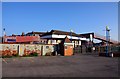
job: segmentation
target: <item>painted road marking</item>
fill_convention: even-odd
[[[4,63],[5,61],[6,65],[8,62],[4,59],[2,59]]]

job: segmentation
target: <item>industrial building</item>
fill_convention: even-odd
[[[51,30],[50,32],[46,31],[48,32],[32,32],[34,31],[30,32],[26,33],[27,34],[22,33],[21,35],[14,35],[14,34],[10,36],[6,36],[6,34],[3,38],[3,43],[21,43],[25,44],[23,43],[27,44],[25,43],[30,44],[57,44],[61,43],[62,40],[67,36],[70,41],[74,44],[74,48],[75,47],[83,45],[87,45],[85,46],[92,45],[105,45],[106,40],[105,37],[101,37],[100,35],[96,35],[96,34],[92,32],[93,33],[78,34],[77,34],[73,32],[69,32],[58,30]],[[101,41],[100,43],[94,43],[94,39],[97,39]],[[111,43],[109,44],[113,44],[116,42],[111,40],[107,42]]]
[[[106,42],[110,43],[109,44],[109,47],[112,43],[113,45],[117,42],[111,40],[107,41],[106,40],[105,38],[100,36],[101,35],[97,35],[94,33],[93,32],[91,33],[78,34],[71,31],[69,32],[57,30],[52,30],[48,32],[29,32],[25,34],[23,33],[20,35],[14,35],[14,34],[10,36],[4,35],[3,38],[3,45],[7,46],[7,44],[11,44],[11,45],[13,44],[12,48],[14,45],[18,44],[21,46],[19,47],[18,45],[17,52],[19,49],[19,51],[23,50],[22,55],[27,55],[32,53],[35,52],[39,53],[39,55],[56,55],[56,51],[57,53],[58,54],[66,56],[70,56],[73,55],[73,54],[78,52],[79,53],[86,53],[93,52],[94,50],[98,52],[100,52],[98,53],[105,52],[102,54],[105,54],[106,46]],[[11,49],[12,49],[9,45],[8,47],[4,49],[6,50],[1,50],[2,54],[8,55],[7,54],[10,52],[6,53],[6,51],[11,51]],[[95,39],[101,40],[101,42],[97,43],[94,42]],[[111,50],[108,52],[110,52],[114,49],[110,47],[108,48],[111,48],[107,50]],[[26,45],[30,45],[30,47],[25,47]],[[38,48],[40,50],[37,50],[37,45],[39,45]],[[52,46],[52,48],[51,49],[48,47]],[[34,46],[34,48],[31,48],[31,46]],[[14,50],[11,52],[11,56],[12,54]],[[46,50],[46,53],[43,52]],[[20,54],[21,56],[21,52],[19,52]],[[96,49],[93,50],[93,48],[94,48]],[[104,47],[101,47],[102,46]]]
[[[48,44],[57,44],[61,43],[62,40],[67,36],[74,45],[74,46],[78,46],[89,43],[87,41],[89,40],[87,38],[80,34],[77,34],[73,32],[69,32],[57,30],[51,30],[51,31],[46,33],[41,36],[41,38],[46,39],[47,39]]]

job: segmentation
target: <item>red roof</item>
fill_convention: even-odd
[[[35,41],[39,41],[40,37],[39,39],[39,36],[17,36],[16,38],[16,42],[30,42]]]
[[[62,40],[61,44],[62,43],[71,43],[71,42],[67,36]]]
[[[23,42],[30,42],[39,41],[40,39],[40,37],[38,36],[6,36],[4,38],[6,43],[7,42],[12,42],[10,43],[14,42],[12,43],[18,42],[16,43]]]
[[[64,43],[71,43],[71,42],[67,36],[66,36],[64,40]]]

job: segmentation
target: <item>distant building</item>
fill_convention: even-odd
[[[105,46],[106,39],[98,35],[97,35],[94,33],[93,32],[91,33],[77,34],[71,31],[71,32],[62,31],[58,30],[52,30],[49,32],[32,32],[34,31],[30,32],[26,33],[26,35],[23,31],[21,35],[18,35],[12,34],[12,36],[4,36],[4,43],[25,43],[40,44],[57,44],[61,43],[62,40],[67,36],[70,41],[74,44],[74,48],[75,47],[83,45],[90,46],[103,45],[103,42]],[[103,41],[100,43],[96,43],[95,45],[94,40],[95,39],[97,39]],[[113,44],[113,42],[111,41],[108,42],[111,44]]]
[[[52,30],[49,32],[28,32],[27,34],[21,33],[23,34],[19,35],[12,34],[12,36],[4,36],[4,43],[31,43],[35,44],[33,43],[38,44],[57,44],[61,43],[61,42],[67,35],[68,38],[68,40],[69,38],[71,42],[74,43],[75,48],[77,46],[85,45],[89,44],[88,41],[89,41],[88,38],[90,38],[91,33],[89,34],[77,34],[73,32],[69,32],[57,30]],[[93,38],[92,36],[91,38]]]
[[[41,36],[47,32],[35,32],[31,31],[33,32],[29,32],[25,35],[28,36],[39,36],[39,40],[35,43],[42,44],[47,44],[47,39],[42,39]]]
[[[39,40],[39,36],[4,36],[4,42],[2,43],[26,43],[24,44],[29,43],[27,44],[38,42]]]
[[[37,32],[31,31],[33,32],[28,32],[28,33],[24,35],[28,36],[41,36],[47,32]]]
[[[43,32],[30,32],[26,34],[25,34],[23,31],[21,35],[18,35],[12,34],[12,36],[6,36],[2,37],[4,38],[3,42],[4,40],[4,43],[14,43],[21,44],[19,43],[30,44],[47,44],[47,40],[45,39],[41,39],[40,36],[45,33]]]

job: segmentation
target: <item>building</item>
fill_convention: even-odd
[[[40,36],[44,33],[42,32],[30,32],[26,34],[25,34],[23,31],[21,35],[17,35],[13,34],[10,36],[4,36],[3,39],[4,37],[3,43],[13,43],[22,44],[20,43],[29,44],[46,44],[47,42],[46,41],[48,40],[44,39],[40,39]]]
[[[33,32],[29,32],[25,35],[28,36],[39,36],[39,41],[35,43],[42,44],[47,44],[47,39],[45,39],[41,38],[42,35],[46,33],[47,32],[37,32],[31,31]]]
[[[77,46],[79,46],[84,44],[88,44],[88,39],[84,36],[80,34],[77,34],[73,32],[69,32],[57,30],[51,30],[51,31],[46,33],[41,36],[42,39],[47,39],[47,43],[50,44],[57,44],[61,43],[61,42],[66,36],[70,39],[72,43],[74,43],[75,48]]]
[[[11,34],[13,35],[11,36],[4,36],[4,43],[26,43],[41,44],[57,44],[61,43],[62,40],[67,36],[74,45],[74,47],[80,46],[83,45],[88,45],[90,40],[91,42],[93,39],[94,33],[82,34],[77,34],[73,32],[69,32],[57,30],[52,30],[49,32],[32,32],[34,31],[30,32],[26,33],[27,34],[23,33],[20,35]]]
[[[4,35],[3,40],[4,38],[3,43],[11,43],[22,44],[20,43],[27,44],[31,44],[35,43],[39,41],[39,36],[5,36]]]
[[[47,32],[37,32],[31,31],[33,32],[28,32],[28,33],[24,35],[28,36],[41,36]]]
[[[74,44],[74,48],[75,47],[83,45],[89,46],[93,46],[93,44],[96,45],[94,42],[94,38],[95,39],[101,40],[101,43],[105,45],[106,40],[105,38],[100,36],[101,35],[98,35],[93,32],[91,33],[77,34],[73,32],[69,32],[57,30],[52,30],[49,32],[29,32],[25,34],[25,33],[20,34],[22,35],[14,35],[14,34],[11,36],[4,36],[4,43],[26,43],[41,44],[57,44],[61,43],[62,40],[67,36],[70,41]],[[109,42],[110,44],[114,44],[114,42],[110,40]]]
[[[71,43],[71,42],[68,38],[67,36],[66,36],[59,45],[60,47],[59,52],[57,52],[64,56],[69,56],[73,55],[73,43]]]

